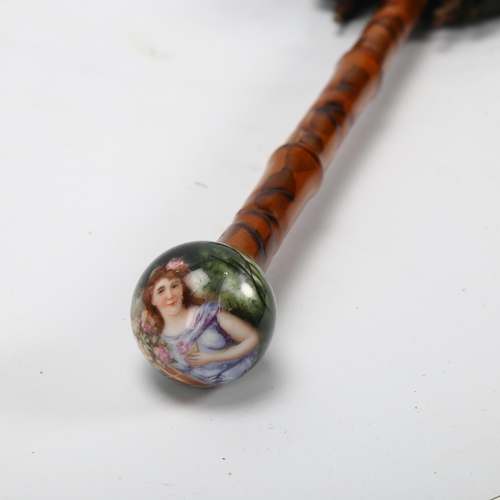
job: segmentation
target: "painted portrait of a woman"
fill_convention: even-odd
[[[206,386],[219,385],[237,378],[249,369],[256,359],[259,345],[259,334],[251,324],[223,309],[220,304],[195,297],[189,285],[190,269],[181,258],[173,258],[168,263],[157,266],[152,272],[142,294],[143,311],[141,321],[142,330],[155,338],[154,347],[152,351],[155,363],[172,378],[182,381],[191,385]]]

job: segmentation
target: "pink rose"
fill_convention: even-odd
[[[186,342],[184,341],[180,341],[176,344],[177,350],[178,350],[180,354],[187,354],[190,349],[190,345]]]
[[[151,326],[147,323],[143,323],[141,326],[144,331],[149,334],[153,334],[153,332]]]
[[[184,267],[187,267],[186,263],[181,259],[179,258],[174,258],[168,262],[166,266],[166,270],[172,270]]]
[[[171,355],[168,349],[162,346],[157,346],[159,347],[154,347],[153,351],[156,358],[161,361],[167,363],[171,361]]]

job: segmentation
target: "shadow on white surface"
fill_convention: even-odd
[[[279,370],[272,361],[271,356],[266,356],[251,370],[239,379],[223,386],[211,388],[194,388],[185,386],[166,377],[144,362],[143,367],[138,375],[142,379],[142,383],[147,385],[155,392],[159,398],[163,397],[168,401],[173,403],[201,408],[244,408],[250,406],[252,402],[264,399],[272,392],[279,391],[283,381]]]

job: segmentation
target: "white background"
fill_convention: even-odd
[[[188,240],[217,240],[255,184],[273,150],[283,143],[326,83],[340,55],[352,46],[365,21],[354,21],[342,30],[315,0],[191,0],[9,1],[0,2],[0,148],[1,312],[0,378],[1,392],[0,499],[253,499],[257,498],[487,500],[500,494],[500,19],[458,30],[443,30],[413,37],[400,51],[377,98],[357,122],[337,156],[317,197],[307,206],[267,271],[278,300],[279,314],[273,343],[262,362],[239,381],[214,390],[189,389],[164,379],[142,358],[130,330],[128,310],[133,287],[145,267],[162,251]]]

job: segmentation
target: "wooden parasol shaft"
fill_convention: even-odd
[[[387,0],[370,19],[360,38],[351,50],[342,57],[332,78],[286,143],[274,152],[262,177],[231,224],[218,240],[241,251],[253,259],[263,270],[267,268],[278,248],[305,204],[317,191],[322,181],[323,175],[346,134],[359,114],[376,93],[382,76],[400,45],[404,42],[422,13],[427,0]]]

